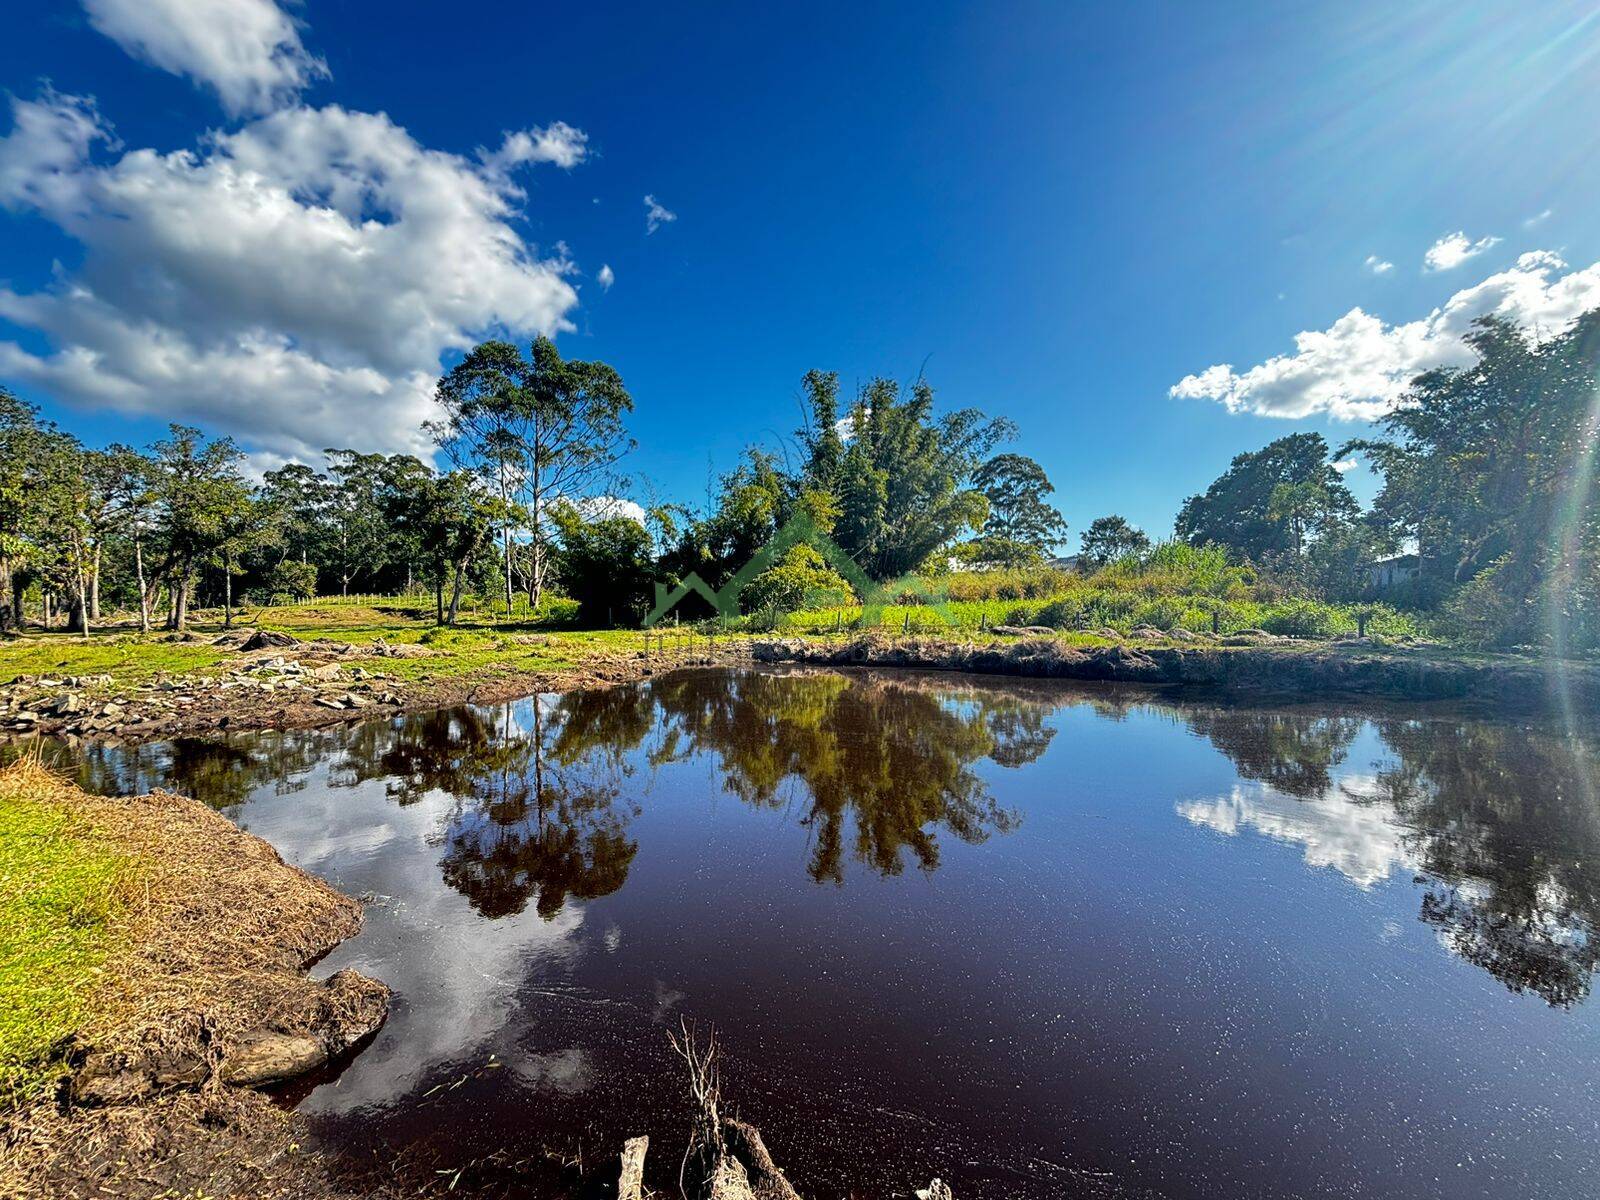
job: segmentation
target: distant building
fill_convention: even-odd
[[[1374,561],[1365,567],[1367,586],[1379,589],[1386,589],[1401,583],[1419,578],[1421,571],[1419,555],[1413,553],[1394,556]]]
[[[1047,560],[1047,566],[1062,571],[1075,572],[1081,569],[1082,564],[1080,555],[1053,557]]]

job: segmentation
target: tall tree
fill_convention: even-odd
[[[1259,451],[1236,455],[1227,471],[1201,495],[1190,497],[1182,506],[1176,524],[1177,537],[1195,544],[1216,543],[1258,561],[1299,551],[1307,535],[1315,535],[1337,523],[1354,519],[1360,508],[1332,464],[1326,440],[1318,433],[1299,433],[1276,440]],[[1286,493],[1279,493],[1280,485],[1306,489],[1293,494],[1300,498],[1286,507]],[[1288,508],[1303,514],[1292,521],[1284,517]],[[1274,496],[1279,497],[1279,507],[1274,510]]]
[[[1041,559],[1065,539],[1068,527],[1060,512],[1045,499],[1056,490],[1041,466],[1031,457],[1013,453],[1002,453],[994,456],[980,466],[972,477],[973,486],[983,494],[988,504],[988,513],[982,528],[982,540],[991,549],[988,558],[1013,564]]]
[[[891,579],[912,571],[961,533],[980,529],[987,515],[988,501],[972,483],[973,474],[998,443],[1015,434],[1013,425],[968,408],[937,417],[932,387],[919,380],[905,399],[894,382],[877,378],[858,394],[845,425],[849,438],[844,439],[832,389],[812,383],[810,424],[798,435],[808,455],[808,483],[826,492],[837,514],[833,538],[875,579]],[[843,448],[834,470],[835,438],[840,438]]]
[[[106,451],[111,481],[109,494],[113,526],[131,543],[141,630],[148,634],[151,622],[152,586],[146,575],[144,552],[154,521],[157,498],[153,464],[146,456],[123,444],[114,444]]]
[[[553,501],[582,499],[606,478],[633,445],[623,421],[634,405],[617,371],[601,361],[564,360],[551,340],[540,335],[526,360],[512,344],[495,340],[480,344],[438,382],[437,397],[446,415],[435,431],[445,448],[460,461],[471,463],[492,485],[505,515],[502,533],[507,564],[518,560],[511,547],[514,523],[524,521],[529,547],[526,589],[531,604],[537,607],[544,589],[549,556],[548,508]],[[508,568],[507,597],[509,604],[511,582]]]
[[[243,456],[231,439],[221,438],[207,442],[199,429],[173,424],[168,439],[153,446],[158,510],[156,529],[163,553],[161,573],[168,578],[173,593],[168,627],[181,630],[186,626],[197,567],[217,549],[225,535],[225,519],[229,506],[236,502],[240,486],[238,466]]]

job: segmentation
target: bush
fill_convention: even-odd
[[[849,583],[831,567],[815,548],[806,544],[797,544],[789,549],[778,563],[755,577],[743,591],[741,602],[746,611],[753,613],[765,610],[783,611],[807,608],[837,607],[852,602],[854,595]]]
[[[1296,600],[1278,604],[1265,612],[1261,619],[1261,628],[1268,632],[1284,636],[1303,638],[1328,638],[1334,634],[1336,622],[1334,612],[1326,606],[1309,600]]]

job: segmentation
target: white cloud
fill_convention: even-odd
[[[1490,235],[1473,242],[1460,230],[1439,238],[1425,253],[1423,263],[1425,271],[1441,271],[1454,269],[1498,244],[1501,239]]]
[[[431,390],[444,352],[467,347],[487,329],[522,335],[571,328],[565,314],[578,302],[565,253],[539,257],[510,224],[524,195],[508,172],[522,162],[576,160],[583,134],[561,124],[509,136],[492,164],[426,148],[384,115],[294,107],[206,137],[197,150],[120,152],[91,101],[47,92],[37,101],[13,100],[14,130],[0,141],[0,207],[39,213],[83,245],[83,267],[37,293],[0,289],[0,317],[43,334],[54,349],[40,355],[0,340],[0,370],[14,382],[35,385],[68,402],[201,423],[242,437],[261,452],[305,460],[327,446],[427,453],[421,422],[435,413]],[[114,152],[110,162],[93,161],[100,148]]]
[[[1414,868],[1414,854],[1407,846],[1406,833],[1391,805],[1379,799],[1383,789],[1370,778],[1350,778],[1321,797],[1303,800],[1285,796],[1263,785],[1235,784],[1229,796],[1177,804],[1177,812],[1192,823],[1230,837],[1247,828],[1274,840],[1302,845],[1306,864],[1315,867],[1331,867],[1362,889],[1370,888],[1400,869]]]
[[[267,112],[293,101],[312,80],[329,74],[325,63],[308,52],[302,44],[295,22],[272,0],[82,0],[91,25],[136,58],[215,89],[223,105],[233,114]]]
[[[1224,363],[1186,377],[1169,390],[1172,397],[1212,399],[1231,411],[1298,419],[1320,413],[1342,420],[1371,420],[1392,409],[1416,374],[1434,368],[1470,365],[1474,355],[1463,340],[1476,318],[1491,314],[1510,320],[1541,341],[1561,332],[1583,313],[1600,305],[1600,263],[1572,272],[1555,253],[1536,251],[1520,255],[1515,265],[1451,296],[1444,304],[1419,320],[1392,325],[1355,307],[1323,331],[1306,331],[1296,335],[1296,353],[1273,357],[1242,372]]]
[[[653,234],[661,225],[677,220],[677,214],[668,210],[658,202],[653,195],[645,195],[644,200],[646,211],[647,234]]]
[[[1553,209],[1547,208],[1523,221],[1524,228],[1532,228],[1542,223],[1553,215]]]
[[[1382,259],[1376,255],[1369,255],[1365,261],[1365,265],[1369,271],[1375,275],[1382,275],[1391,272],[1394,268],[1394,263]]]
[[[550,163],[569,170],[587,159],[587,133],[559,121],[546,127],[505,133],[500,149],[493,152],[480,151],[480,158],[492,169],[507,173],[520,165]]]
[[[597,281],[603,290],[609,291],[614,283],[615,277],[613,270],[608,264],[604,264],[600,269],[597,275]]]
[[[642,525],[645,519],[645,511],[641,505],[624,497],[603,495],[573,500],[573,504],[587,521],[593,521],[618,517],[628,518]]]
[[[1348,458],[1342,460],[1336,461],[1331,464],[1334,471],[1341,475],[1345,475],[1360,468],[1360,461],[1354,458]]]

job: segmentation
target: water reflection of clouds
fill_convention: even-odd
[[[1227,796],[1178,803],[1176,811],[1192,823],[1234,837],[1244,828],[1277,841],[1302,845],[1306,864],[1318,868],[1332,868],[1364,890],[1384,881],[1398,870],[1414,870],[1418,864],[1415,854],[1407,845],[1406,832],[1377,779],[1352,775],[1315,797],[1300,799],[1285,795],[1261,783],[1237,782]]]
[[[579,955],[584,906],[570,901],[550,920],[531,910],[492,920],[476,914],[465,896],[439,884],[439,840],[457,802],[440,791],[401,808],[388,799],[380,782],[342,789],[311,788],[294,800],[291,811],[257,816],[256,826],[295,864],[353,889],[368,887],[381,894],[381,903],[369,909],[363,935],[336,951],[318,970],[323,973],[349,966],[387,982],[400,998],[388,1025],[332,1086],[318,1089],[306,1104],[309,1112],[340,1112],[394,1102],[451,1064],[481,1065],[492,1053],[528,1066],[527,1081],[566,1094],[587,1087],[588,1072],[577,1051],[529,1059],[514,1044],[526,1010],[520,996],[528,979],[569,968]]]

